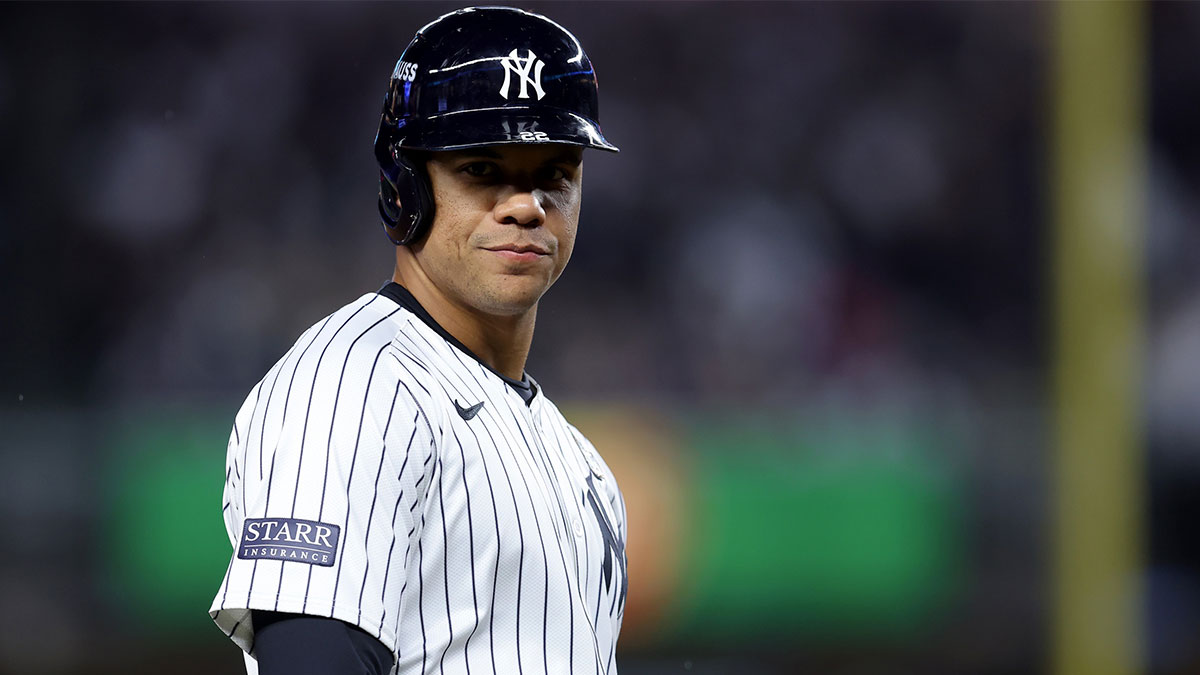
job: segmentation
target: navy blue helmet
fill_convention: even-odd
[[[509,7],[472,7],[445,14],[419,30],[402,54],[391,75],[375,145],[375,154],[380,167],[380,212],[387,235],[397,245],[409,244],[422,236],[432,220],[434,206],[424,166],[407,151],[434,151],[513,143],[562,143],[617,152],[617,148],[606,140],[599,126],[597,80],[591,64],[577,38],[562,26],[541,15]]]

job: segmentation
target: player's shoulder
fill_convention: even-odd
[[[442,383],[451,371],[460,371],[463,366],[463,361],[456,356],[454,348],[440,335],[425,325],[421,318],[407,308],[402,306],[400,314],[402,321],[392,339],[391,352],[404,376],[433,390],[443,388]]]
[[[329,336],[328,347],[330,352],[345,357],[347,376],[385,381],[398,388],[401,396],[423,402],[431,397],[433,378],[432,369],[424,365],[414,352],[412,335],[418,322],[409,310],[384,294],[371,293],[364,296],[342,308],[330,316],[325,331]]]
[[[386,357],[395,336],[407,322],[404,311],[395,301],[376,293],[368,293],[348,303],[317,321],[301,334],[257,385],[269,396],[279,392],[278,382],[288,383],[284,390],[293,392],[307,381],[315,387],[325,385],[328,378],[336,378],[335,385],[371,380],[395,375]]]
[[[348,350],[360,347],[369,348],[358,352],[369,352],[371,348],[389,344],[405,322],[402,308],[389,298],[377,293],[368,293],[336,310],[314,325],[308,332],[316,331],[313,344],[324,349]]]
[[[378,293],[368,293],[333,311],[306,330],[252,391],[246,402],[252,409],[265,408],[258,403],[261,396],[276,410],[296,408],[299,415],[285,415],[284,422],[301,424],[312,416],[312,411],[331,410],[337,419],[354,418],[340,413],[373,408],[386,421],[389,411],[411,410],[431,431],[441,427],[439,414],[434,410],[430,384],[421,373],[404,365],[397,335],[408,327],[412,315],[394,300]]]
[[[383,346],[389,344],[400,326],[400,308],[390,299],[375,293],[368,293],[350,302],[317,321],[300,335],[280,363],[302,368],[320,365],[323,369],[332,364],[345,364],[347,372],[357,372],[362,362],[373,360]]]

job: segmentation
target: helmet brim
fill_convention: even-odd
[[[598,125],[584,117],[570,111],[516,106],[505,106],[488,109],[476,109],[435,115],[419,121],[401,122],[394,132],[394,144],[401,148],[432,151],[451,150],[501,144],[533,144],[550,143],[567,144],[619,153],[618,148],[605,139]]]

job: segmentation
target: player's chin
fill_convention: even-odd
[[[491,313],[499,315],[515,315],[525,313],[536,304],[553,282],[548,274],[511,273],[495,275],[491,280],[488,297]]]

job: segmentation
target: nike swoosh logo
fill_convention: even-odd
[[[463,420],[469,420],[473,419],[484,405],[484,401],[481,401],[469,407],[464,407],[455,399],[453,399],[454,404],[459,414]]]

